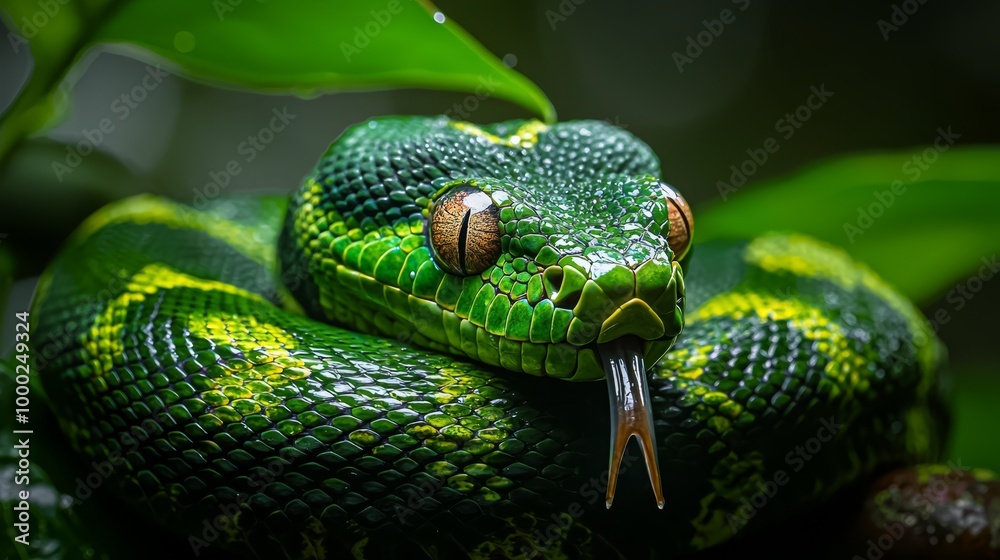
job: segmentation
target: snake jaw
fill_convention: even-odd
[[[628,443],[633,436],[637,439],[642,451],[658,508],[662,509],[665,503],[661,486],[654,429],[648,385],[645,375],[645,368],[641,340],[633,336],[626,336],[599,345],[599,352],[604,363],[612,410],[611,421],[611,443],[608,485],[606,493],[606,507],[610,509],[613,502],[621,462]]]

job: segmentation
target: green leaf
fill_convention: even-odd
[[[697,240],[747,238],[766,231],[784,230],[804,233],[845,248],[852,256],[865,263],[908,296],[919,301],[927,300],[993,259],[1000,247],[1000,220],[996,219],[1000,201],[1000,146],[950,148],[942,152],[927,150],[847,157],[820,164],[792,177],[748,185],[732,191],[720,186],[725,201],[695,212]]]
[[[365,2],[306,0],[271,2],[244,0],[235,7],[225,0],[209,3],[204,0],[134,0],[125,4],[95,36],[95,41],[109,43],[123,42],[137,45],[171,61],[189,75],[210,82],[242,86],[260,90],[292,91],[307,96],[333,88],[402,87],[439,88],[488,95],[516,102],[550,120],[555,118],[551,103],[533,83],[504,64],[447,17],[439,24],[434,17],[440,12],[432,5],[411,0],[381,0]]]
[[[107,0],[41,2],[37,0],[4,0],[0,16],[4,16],[7,27],[12,30],[5,38],[14,52],[18,54],[29,47],[34,63],[30,79],[0,120],[0,158],[23,136],[52,126],[65,111],[67,88],[58,89],[59,84],[87,45],[88,30],[94,27],[110,13],[112,2]]]
[[[508,100],[537,113],[550,122],[556,118],[551,103],[534,83],[508,67],[428,2],[412,0],[333,1],[315,0],[264,1],[260,0],[142,0],[116,1],[50,0],[56,13],[48,17],[38,0],[9,0],[5,5],[8,21],[29,38],[36,65],[32,78],[15,105],[8,111],[0,133],[0,156],[20,137],[49,124],[58,104],[52,90],[87,46],[107,45],[153,62],[163,59],[170,70],[207,83],[254,90],[312,96],[332,90],[411,87],[450,90]],[[34,25],[35,17],[46,25]]]
[[[12,233],[9,238],[0,241],[0,251],[9,242],[11,250],[17,248],[18,264],[22,270],[35,270],[51,257],[43,247],[52,240],[62,240],[88,215],[111,200],[149,191],[153,188],[149,183],[138,177],[123,163],[100,149],[80,158],[73,168],[65,164],[67,151],[74,147],[44,138],[22,141],[8,156],[4,165],[0,167],[0,208],[0,233]]]

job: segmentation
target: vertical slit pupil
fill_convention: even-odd
[[[466,245],[471,214],[471,210],[466,210],[463,216],[458,237],[458,254],[459,266],[462,271],[467,272],[466,261]]]

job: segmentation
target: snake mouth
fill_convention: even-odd
[[[620,466],[626,447],[633,436],[637,439],[641,448],[658,508],[662,509],[665,503],[661,486],[653,421],[643,350],[643,341],[636,336],[628,335],[598,345],[598,352],[603,364],[608,385],[611,407],[611,440],[608,483],[606,494],[606,507],[610,508],[613,502]]]
[[[665,326],[663,321],[656,312],[644,301],[638,298],[633,298],[621,306],[603,322],[597,340],[598,344],[602,344],[620,337],[628,335],[634,335],[647,340],[657,340],[665,337]]]

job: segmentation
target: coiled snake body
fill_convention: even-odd
[[[127,500],[189,539],[193,545],[251,549],[262,558],[380,557],[403,549],[428,556],[560,557],[614,546],[618,509],[630,509],[629,524],[655,531],[655,550],[699,550],[805,511],[847,485],[888,467],[936,458],[941,447],[937,369],[943,352],[916,309],[872,273],[837,250],[798,235],[774,234],[739,242],[698,245],[680,266],[694,225],[682,197],[660,181],[660,164],[646,145],[622,130],[600,122],[511,122],[482,127],[438,118],[384,118],[352,127],[330,148],[289,204],[276,197],[219,199],[198,210],[152,197],[133,198],[107,207],[86,221],[45,275],[34,306],[41,340],[74,333],[43,371],[45,388],[74,444],[88,457],[113,460],[115,486]],[[611,396],[613,462],[608,470],[607,398],[595,380],[607,375]],[[782,487],[751,515],[740,507],[775,480]],[[631,434],[645,444],[643,456],[623,453]],[[664,506],[650,500],[647,471]],[[206,540],[205,521],[217,528],[218,540]]]

